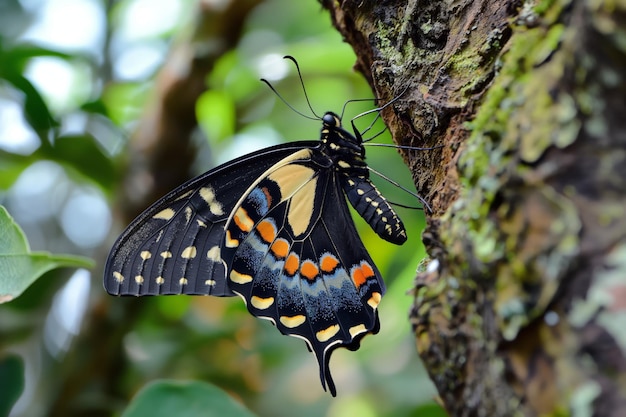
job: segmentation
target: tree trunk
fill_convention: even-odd
[[[383,115],[397,143],[422,147],[444,145],[436,150],[404,152],[405,160],[412,170],[417,189],[433,208],[423,239],[432,260],[416,280],[414,308],[411,313],[418,350],[448,412],[454,416],[565,415],[626,416],[626,215],[626,80],[626,6],[625,2],[579,1],[418,1],[323,1],[336,26],[357,53],[356,69],[362,72],[381,99],[403,96]]]

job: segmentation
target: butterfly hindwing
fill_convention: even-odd
[[[202,294],[221,296],[233,296],[225,280],[228,263],[222,256],[225,223],[241,196],[241,189],[254,182],[261,174],[278,161],[299,150],[314,146],[319,142],[297,142],[287,145],[280,145],[245,156],[216,168],[182,185],[158,201],[133,221],[115,243],[106,265],[104,284],[107,291],[114,295]]]
[[[347,207],[343,191],[338,178],[332,170],[316,166],[309,150],[303,150],[274,165],[251,187],[235,209],[226,229],[226,251],[233,251],[232,263],[229,274],[230,288],[244,299],[251,313],[274,323],[282,333],[304,339],[317,358],[322,382],[334,395],[335,391],[328,365],[331,352],[338,347],[356,348],[364,334],[378,332],[377,307],[385,288],[382,279],[359,238]]]

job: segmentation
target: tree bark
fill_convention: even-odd
[[[379,98],[403,97],[382,115],[397,143],[422,147],[444,145],[437,150],[404,152],[404,159],[412,170],[418,191],[433,207],[423,236],[431,261],[416,278],[414,306],[411,315],[418,350],[450,416],[626,415],[626,215],[626,116],[626,31],[626,6],[625,2],[581,1],[332,1],[324,0],[336,27],[357,53],[356,69],[365,76]]]

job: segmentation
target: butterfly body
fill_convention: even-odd
[[[357,131],[354,136],[342,128],[340,118],[331,112],[324,114],[320,141],[295,142],[265,149],[222,165],[184,184],[161,199],[136,219],[120,237],[114,246],[107,262],[104,281],[106,290],[115,295],[198,294],[220,296],[240,296],[254,316],[269,320],[284,334],[304,339],[318,360],[322,385],[336,395],[328,365],[331,352],[340,346],[356,351],[363,336],[379,331],[377,308],[385,289],[381,275],[360,240],[346,203],[346,197],[360,214],[381,237],[399,245],[406,240],[405,230],[397,215],[369,179],[362,139]]]

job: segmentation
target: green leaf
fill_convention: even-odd
[[[25,236],[23,232],[3,206],[0,206],[0,303],[7,302],[18,296],[37,279],[47,271],[60,267],[82,267],[89,268],[93,266],[93,261],[84,257],[69,255],[54,255],[47,252],[31,252]]]
[[[23,391],[24,387],[24,365],[22,360],[19,356],[12,354],[8,354],[7,356],[0,358],[0,381],[2,381],[2,392],[0,396],[0,417],[8,416],[11,410]]]
[[[8,190],[15,182],[24,170],[37,160],[31,155],[22,155],[9,152],[0,149],[0,164],[2,164],[2,175],[0,175],[0,190]]]
[[[121,417],[168,417],[173,416],[182,417],[255,417],[252,413],[222,390],[208,383],[196,381],[182,381],[162,380],[148,384],[134,398]]]
[[[24,93],[24,114],[26,120],[39,136],[43,144],[47,143],[49,139],[51,130],[59,126],[59,124],[53,116],[40,93],[30,81],[20,74],[8,71],[0,75],[16,88]]]
[[[16,74],[21,74],[25,72],[25,68],[32,58],[45,57],[53,57],[69,61],[77,58],[77,55],[73,55],[61,52],[60,51],[44,47],[31,43],[23,43],[14,45],[4,44],[0,38],[0,58],[3,65],[0,68],[0,77],[8,72],[12,72]]]
[[[61,164],[74,170],[97,183],[105,189],[109,189],[113,187],[115,176],[114,168],[112,163],[95,139],[89,134],[82,135],[71,135],[56,137],[53,147],[42,149],[41,153],[47,157]]]

